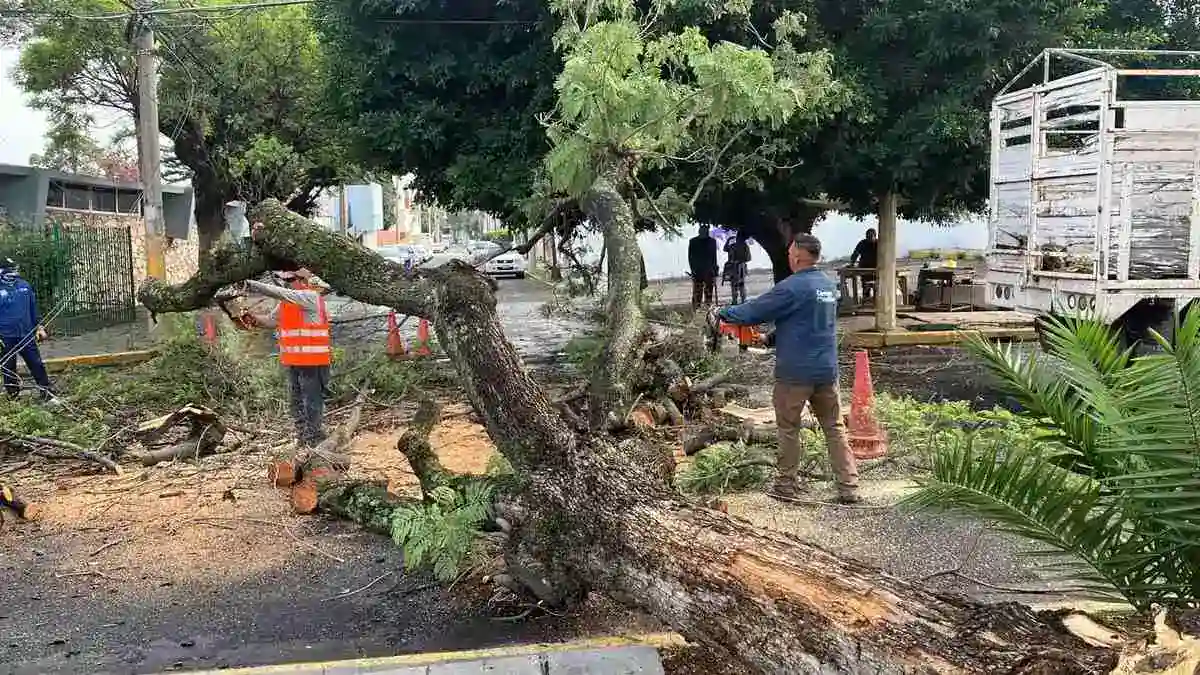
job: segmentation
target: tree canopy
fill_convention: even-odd
[[[329,55],[331,105],[356,142],[357,158],[376,169],[415,174],[415,189],[450,210],[480,209],[510,220],[519,216],[549,144],[538,117],[554,108],[554,81],[562,65],[550,42],[554,28],[545,2],[530,0],[497,3],[484,0],[368,0],[361,2],[322,0],[312,9]]]
[[[161,14],[154,17],[160,68],[159,129],[168,138],[174,166],[182,170],[177,177],[192,179],[202,249],[207,247],[223,228],[221,214],[224,203],[235,198],[254,202],[267,197],[282,198],[298,211],[311,212],[320,189],[335,182],[351,168],[341,150],[343,136],[329,124],[324,107],[324,59],[304,6],[287,6],[247,13]],[[37,0],[29,4],[17,82],[32,98],[34,106],[64,120],[86,115],[92,107],[118,112],[132,121],[136,111],[136,67],[126,19],[97,20],[91,17],[126,14],[129,8],[117,0],[72,0],[68,3]]]

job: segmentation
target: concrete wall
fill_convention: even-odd
[[[114,227],[129,229],[132,253],[133,271],[135,287],[139,286],[146,279],[145,230],[143,219],[137,215],[128,215],[84,212],[66,209],[45,208],[46,217],[60,223],[82,225],[99,228]],[[187,239],[168,239],[167,247],[165,251],[165,263],[167,279],[170,283],[178,283],[186,280],[196,272],[198,260],[198,239],[193,227]]]
[[[24,175],[10,175],[0,174],[0,206],[9,220],[18,223],[33,223],[38,217],[42,202],[38,198],[38,190],[39,180],[37,176],[32,174]]]

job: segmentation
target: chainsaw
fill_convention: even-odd
[[[708,347],[711,352],[718,352],[723,340],[736,342],[740,351],[746,351],[752,348],[769,348],[774,346],[774,333],[761,330],[760,326],[750,325],[738,325],[727,322],[720,318],[717,308],[713,308],[708,313],[706,322]]]

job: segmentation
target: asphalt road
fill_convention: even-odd
[[[567,342],[574,336],[589,329],[583,323],[559,313],[546,314],[545,307],[556,300],[552,285],[528,276],[524,279],[506,278],[497,279],[497,311],[505,334],[527,362],[547,362],[556,360]],[[380,308],[370,308],[347,300],[345,305],[334,305],[331,311],[335,319],[356,317],[368,312],[379,317],[347,332],[335,331],[335,341],[344,344],[368,339],[381,340],[386,333],[386,313]],[[691,284],[689,280],[651,281],[646,292],[659,302],[674,306],[687,306],[691,299]],[[751,297],[766,291],[773,284],[769,274],[752,274],[748,281],[747,290]],[[409,345],[416,337],[416,320],[408,320],[400,331]],[[729,286],[718,287],[718,301],[728,300]],[[588,300],[579,300],[580,307]]]

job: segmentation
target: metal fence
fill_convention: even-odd
[[[21,276],[33,286],[43,318],[55,335],[71,336],[134,321],[136,316],[131,234],[128,227],[97,227],[73,224],[52,223],[41,227],[5,227],[0,230],[0,256],[12,258],[19,266]]]

